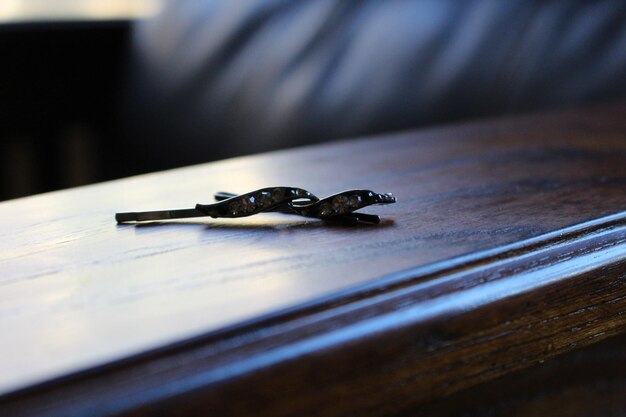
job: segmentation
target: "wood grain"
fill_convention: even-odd
[[[0,262],[0,393],[0,414],[47,415],[175,414],[341,415],[363,412],[379,415],[406,410],[626,330],[625,238],[626,176],[626,105],[524,117],[364,139],[241,158],[28,198],[0,204],[3,220]],[[399,203],[375,209],[385,220],[380,226],[349,228],[275,215],[232,221],[195,221],[143,226],[115,226],[114,211],[185,207],[209,201],[212,191],[244,192],[269,185],[299,185],[323,196],[346,188],[368,188],[397,195]]]
[[[622,335],[604,341],[586,349],[578,350],[532,367],[526,370],[482,384],[400,415],[413,416],[417,415],[438,416],[475,416],[488,417],[505,416],[510,417],[527,416],[582,417],[613,416],[622,416],[626,414],[626,337]]]

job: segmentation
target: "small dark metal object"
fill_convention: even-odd
[[[343,192],[321,199],[304,189],[292,187],[270,187],[239,195],[221,192],[215,194],[216,203],[208,204],[197,204],[195,208],[154,211],[117,213],[115,217],[118,223],[151,221],[209,216],[213,218],[232,218],[245,217],[264,212],[279,212],[307,217],[317,218],[328,221],[340,221],[350,223],[380,223],[380,218],[375,215],[353,212],[358,209],[375,204],[386,204],[393,203],[397,200],[390,194],[381,194],[368,190],[352,190]]]

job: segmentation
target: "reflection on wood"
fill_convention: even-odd
[[[519,118],[312,147],[231,160],[24,199],[0,204],[0,215],[7,220],[0,243],[0,333],[11,336],[0,346],[0,414],[34,415],[113,414],[311,415],[384,414],[403,412],[622,332],[626,329],[626,142],[626,106]],[[237,220],[201,220],[142,226],[115,226],[114,211],[193,206],[219,190],[244,191],[287,182],[322,195],[353,187],[395,192],[399,203],[376,209],[387,221],[376,226],[349,228],[273,215]]]

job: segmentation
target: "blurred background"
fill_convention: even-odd
[[[623,101],[626,97],[626,2],[619,0],[578,1],[406,0],[0,0],[0,200],[212,160],[336,139],[516,113]]]

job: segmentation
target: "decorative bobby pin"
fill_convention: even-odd
[[[355,211],[374,204],[388,204],[396,202],[396,198],[389,193],[380,194],[369,190],[352,190],[339,193],[321,199],[304,189],[292,187],[269,187],[239,195],[223,192],[215,193],[216,202],[211,204],[197,204],[195,208],[153,211],[116,213],[115,218],[118,223],[153,221],[198,217],[227,218],[234,218],[245,217],[264,212],[278,212],[331,221],[339,221],[352,224],[360,222],[377,224],[381,219],[376,215],[357,213]]]

